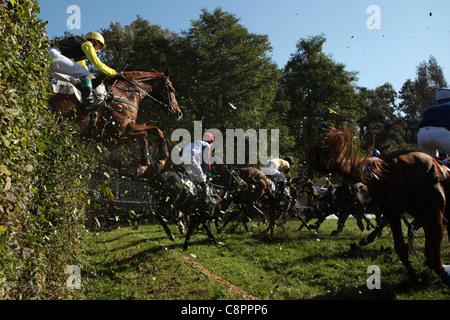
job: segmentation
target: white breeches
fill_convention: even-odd
[[[450,131],[443,127],[433,127],[429,126],[420,128],[417,137],[419,146],[422,151],[434,157],[438,157],[438,150],[444,151],[445,153],[450,154]]]
[[[323,188],[319,186],[314,186],[314,187],[319,194],[319,195],[323,195],[327,193],[328,191],[328,189],[327,188]]]
[[[61,54],[60,50],[57,48],[50,48],[48,51],[51,56],[53,56],[52,65],[51,63],[50,69],[52,76],[59,80],[72,82],[70,83],[74,84],[79,83],[81,77],[90,77],[90,72],[85,68],[76,62],[72,60]]]
[[[269,165],[270,166],[265,166],[261,168],[262,173],[267,176],[268,176],[274,180],[275,181],[281,181],[286,182],[287,180],[286,178],[281,172]]]

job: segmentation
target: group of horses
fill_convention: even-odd
[[[299,195],[307,197],[317,193],[311,180],[307,178],[294,179],[284,192],[278,192],[275,187],[275,182],[264,174],[257,168],[250,167],[244,168],[232,168],[226,165],[216,165],[215,178],[208,184],[211,190],[209,198],[205,198],[200,194],[194,193],[187,188],[180,172],[167,170],[160,172],[149,170],[142,177],[149,185],[157,203],[157,210],[156,215],[171,241],[175,238],[167,223],[168,222],[178,225],[179,230],[185,238],[183,249],[187,250],[192,235],[201,227],[205,230],[210,239],[216,244],[220,244],[210,226],[214,222],[217,232],[222,232],[231,220],[241,222],[246,230],[249,231],[247,223],[252,220],[265,223],[268,227],[258,234],[262,236],[268,233],[272,237],[276,225],[281,225],[290,218],[300,218],[306,224],[295,204]]]
[[[304,149],[310,166],[320,172],[336,174],[351,183],[342,185],[329,192],[330,201],[326,197],[318,198],[312,182],[307,178],[294,178],[286,193],[275,192],[272,180],[256,168],[233,169],[226,166],[219,166],[218,178],[211,183],[214,193],[212,201],[200,201],[187,191],[179,173],[165,168],[169,155],[168,147],[162,131],[156,127],[136,124],[139,106],[144,99],[148,98],[161,107],[174,119],[179,120],[183,114],[175,96],[175,90],[169,79],[169,69],[164,73],[153,70],[149,72],[124,72],[125,79],[103,79],[107,95],[95,110],[86,110],[74,95],[58,93],[52,96],[49,101],[50,109],[76,121],[80,136],[112,145],[137,141],[141,147],[141,160],[139,174],[147,180],[157,199],[160,211],[157,215],[169,236],[174,237],[167,225],[166,220],[186,223],[184,250],[188,248],[191,235],[202,225],[213,242],[218,243],[211,229],[211,223],[221,221],[218,230],[222,230],[231,219],[241,218],[243,222],[256,214],[269,225],[264,232],[273,234],[274,227],[292,214],[310,229],[318,228],[319,224],[310,227],[297,208],[296,201],[303,196],[307,199],[313,198],[318,201],[308,204],[309,209],[303,213],[307,220],[309,211],[320,216],[319,222],[337,207],[342,210],[336,233],[340,231],[346,218],[345,207],[354,202],[363,212],[372,206],[376,206],[377,224],[365,243],[372,241],[385,225],[389,225],[392,231],[395,250],[406,268],[412,282],[417,282],[418,278],[408,258],[409,249],[404,240],[401,228],[401,220],[405,212],[415,218],[415,226],[421,226],[425,233],[425,256],[428,266],[438,274],[450,288],[450,274],[441,261],[440,249],[444,225],[449,226],[450,208],[445,205],[450,193],[450,170],[425,153],[403,151],[395,152],[381,159],[373,159],[368,156],[358,159],[359,148],[355,144],[353,131],[347,128],[331,128]],[[150,159],[147,135],[156,136],[159,158],[154,162]],[[95,135],[90,134],[89,126],[93,123],[95,117]],[[347,195],[357,197],[358,201],[348,200]],[[355,218],[362,220],[365,216],[356,214]],[[226,216],[220,216],[221,212],[229,212]]]

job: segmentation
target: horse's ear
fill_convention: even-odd
[[[170,73],[170,69],[168,68],[167,68],[164,75],[166,76],[164,77],[169,77]]]

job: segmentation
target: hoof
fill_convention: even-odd
[[[155,163],[153,167],[154,171],[157,173],[158,173],[163,169],[164,165],[159,161]]]
[[[137,169],[137,174],[138,176],[142,176],[150,166],[151,165],[146,165],[148,166],[139,166]]]

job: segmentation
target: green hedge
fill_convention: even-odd
[[[84,226],[83,207],[89,164],[84,155],[88,153],[73,135],[71,126],[66,123],[58,124],[47,108],[47,101],[50,90],[48,69],[50,61],[47,51],[49,41],[46,35],[46,24],[38,19],[36,15],[39,11],[37,1],[25,0],[10,0],[0,4],[0,31],[2,42],[0,60],[0,299],[67,299],[79,296],[81,290],[67,289],[66,282],[69,275],[65,274],[66,265],[76,264],[81,248],[81,239]]]

